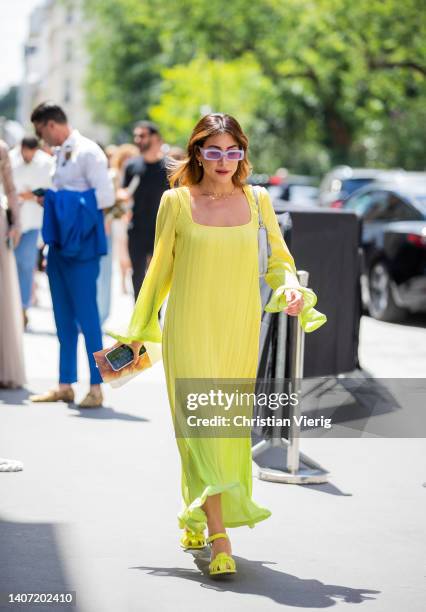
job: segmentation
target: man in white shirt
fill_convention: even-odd
[[[25,327],[28,321],[26,312],[30,305],[34,271],[37,259],[37,245],[43,217],[43,210],[32,191],[38,189],[47,189],[52,187],[51,176],[53,165],[52,157],[40,150],[37,138],[30,136],[23,138],[21,144],[11,151],[10,155],[13,177],[20,203],[20,209],[22,233],[21,240],[15,250]]]
[[[61,251],[61,247],[50,245],[48,254],[47,269],[58,336],[60,344],[59,387],[41,395],[31,396],[30,400],[39,402],[52,401],[74,402],[74,394],[71,384],[77,381],[77,343],[79,330],[84,335],[90,370],[90,391],[79,406],[85,408],[101,406],[103,398],[100,385],[102,381],[92,353],[102,349],[102,337],[96,295],[96,281],[99,273],[100,255],[80,259],[78,254],[74,257]],[[44,102],[34,109],[31,117],[37,136],[55,149],[55,165],[53,177],[53,185],[62,195],[74,197],[76,192],[84,192],[94,190],[98,209],[108,208],[113,205],[115,197],[113,185],[108,172],[106,156],[98,145],[71,127],[62,108],[52,102]],[[83,241],[80,248],[84,250],[86,245]]]

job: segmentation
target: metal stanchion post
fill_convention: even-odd
[[[304,353],[304,331],[298,323],[297,317],[292,317],[290,321],[292,342],[290,349],[290,393],[296,393],[297,397],[301,398],[302,387],[301,382],[303,375]],[[296,419],[301,416],[301,406],[299,401],[296,405],[291,405],[290,410],[289,446],[287,458],[287,468],[294,475],[299,469],[299,439],[300,429],[297,425]],[[299,271],[298,276],[299,282],[303,287],[307,287],[309,275],[307,271]]]
[[[316,484],[328,482],[328,472],[316,462],[300,452],[299,442],[300,438],[300,427],[296,420],[301,414],[301,382],[303,378],[304,348],[304,332],[299,323],[297,317],[291,317],[290,326],[290,393],[296,392],[300,401],[290,407],[290,415],[289,440],[274,437],[268,440],[263,440],[252,448],[252,455],[259,467],[258,472],[258,477],[263,480],[278,482],[298,484]],[[287,320],[286,312],[279,313],[277,346],[276,377],[277,381],[285,378],[285,355]],[[300,286],[307,287],[309,276],[307,271],[297,271]]]

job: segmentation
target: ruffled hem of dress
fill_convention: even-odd
[[[142,318],[137,316],[137,311],[136,309],[128,325],[120,325],[114,330],[106,330],[107,334],[122,343],[129,344],[134,341],[143,343],[146,342],[161,344],[163,332],[158,319],[158,311],[154,311],[151,317],[148,318],[145,322],[140,320]]]
[[[241,486],[240,482],[234,482],[226,485],[208,485],[204,490],[202,494],[197,498],[178,515],[179,529],[187,529],[197,533],[205,530],[207,526],[207,516],[202,507],[209,496],[221,493],[235,487]],[[242,521],[223,521],[224,527],[230,527],[228,528],[243,526],[254,528],[255,524],[270,517],[272,513],[265,508],[259,507],[259,513],[251,519]]]

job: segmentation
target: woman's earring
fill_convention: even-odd
[[[200,161],[198,161],[199,166],[202,166],[202,162]]]

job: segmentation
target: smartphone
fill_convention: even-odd
[[[36,197],[44,197],[46,193],[46,189],[42,188],[38,188],[34,190],[33,189],[32,192]]]
[[[114,371],[118,371],[130,364],[134,360],[134,355],[132,350],[130,346],[124,344],[119,346],[112,349],[112,350],[105,354],[106,359]],[[146,352],[146,348],[142,346],[138,354],[141,355]]]

